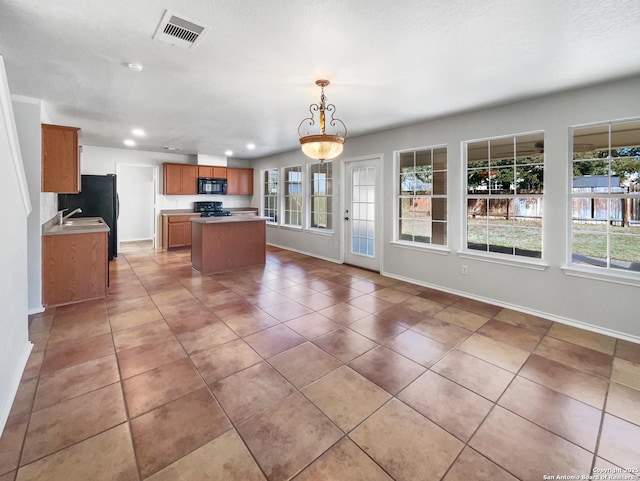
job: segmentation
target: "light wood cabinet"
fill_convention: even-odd
[[[191,246],[191,219],[194,218],[201,217],[197,214],[187,214],[185,215],[181,215],[163,216],[163,248],[165,249],[177,247]]]
[[[81,188],[80,175],[79,128],[46,124],[42,124],[42,192],[69,193],[79,193]]]
[[[207,166],[199,165],[198,168],[198,177],[211,178],[227,178],[227,168],[218,166]]]
[[[43,305],[51,306],[74,303],[90,299],[106,297],[108,282],[108,232],[89,233],[42,236],[43,246]]]
[[[163,194],[168,195],[192,195],[197,193],[198,166],[194,165],[167,163],[163,163]]]
[[[244,195],[253,195],[253,169],[243,168],[227,168],[227,194]]]

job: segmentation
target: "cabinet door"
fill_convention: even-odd
[[[227,168],[225,167],[214,167],[212,168],[213,170],[212,177],[217,178],[227,178]]]
[[[241,194],[248,195],[253,195],[253,169],[240,169],[239,182],[239,190]]]
[[[198,167],[191,165],[182,166],[181,185],[181,193],[184,195],[197,194],[197,187]]]
[[[240,193],[239,188],[239,174],[238,169],[232,168],[227,168],[227,193],[232,195]]]
[[[198,177],[200,177],[209,178],[214,177],[214,167],[210,166],[198,166]]]
[[[182,194],[182,166],[179,164],[173,164],[165,163],[163,166],[163,193],[166,195],[175,195]]]
[[[186,246],[191,244],[191,222],[181,222],[179,223],[175,223],[169,224],[168,229],[168,248]],[[188,237],[186,236],[188,231]]]
[[[80,163],[78,138],[80,128],[42,124],[42,192],[75,193],[80,192]]]

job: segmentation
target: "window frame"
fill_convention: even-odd
[[[261,209],[263,216],[269,218],[265,221],[269,225],[278,225],[279,221],[280,203],[280,189],[279,187],[280,173],[278,168],[263,169],[261,178],[262,192],[262,202]],[[266,177],[267,173],[275,172],[275,181],[276,191],[275,195],[267,193],[267,189],[270,184]],[[275,198],[274,208],[275,214],[275,220],[269,220],[270,216],[266,215],[267,206],[266,208],[267,198]]]
[[[305,197],[307,200],[306,212],[308,221],[306,227],[307,230],[318,233],[330,234],[333,233],[333,222],[335,215],[333,211],[333,204],[334,166],[332,161],[325,161],[323,162],[317,162],[308,164],[307,171],[307,181],[308,193]],[[330,176],[325,179],[330,188],[326,189],[329,193],[325,195],[315,195],[313,167],[326,165],[330,167]],[[327,207],[327,215],[330,220],[326,227],[313,226],[314,218],[314,210],[313,212],[314,200],[317,197],[326,199]]]
[[[280,225],[284,227],[297,230],[301,230],[304,225],[304,192],[304,170],[302,164],[287,166],[282,168],[282,179],[281,183],[283,187],[281,191],[282,212]],[[300,188],[299,196],[300,200],[299,210],[295,210],[287,209],[287,199],[294,196],[287,193],[289,184],[295,184],[299,184]],[[297,212],[299,219],[299,223],[295,224],[287,223],[287,213]],[[288,172],[299,172],[300,176],[300,182],[290,182],[288,179]]]
[[[609,201],[613,199],[634,198],[628,193],[621,193],[609,192],[574,192],[574,166],[576,159],[574,159],[574,135],[576,130],[588,128],[607,127],[607,147],[608,153],[607,157],[601,159],[609,164],[607,176],[609,187],[611,186],[612,173],[609,162],[618,158],[611,155],[612,148],[612,133],[616,125],[632,122],[640,122],[640,117],[633,117],[571,126],[568,130],[568,140],[569,144],[567,168],[567,237],[565,264],[562,268],[566,275],[604,281],[633,286],[640,286],[640,271],[634,271],[611,268],[610,263],[610,238],[612,234],[610,224],[612,219],[609,208],[607,212],[606,224],[607,263],[605,267],[574,262],[573,257],[573,244],[574,238],[573,211],[575,199],[605,199]],[[635,198],[640,196],[639,192]]]
[[[449,212],[450,201],[449,200],[449,153],[448,144],[434,144],[431,145],[394,151],[394,220],[393,239],[390,244],[399,247],[408,248],[416,250],[427,250],[447,254],[449,250],[450,239],[449,224],[450,217]],[[444,214],[445,218],[444,222],[438,222],[445,225],[445,244],[439,244],[433,243],[433,235],[429,235],[429,241],[425,242],[400,238],[401,232],[400,222],[402,221],[400,214],[400,209],[401,201],[406,198],[445,199],[445,205]],[[403,194],[401,190],[401,158],[402,154],[414,152],[414,167],[415,163],[416,153],[429,151],[431,156],[430,167],[430,171],[432,178],[432,188],[430,194],[415,194],[411,195]],[[433,194],[433,176],[434,172],[444,173],[446,177],[444,194]],[[433,169],[434,163],[434,151],[444,149],[446,156],[446,169]],[[433,205],[430,210],[432,214],[429,221],[432,227],[433,221]]]
[[[519,138],[530,136],[542,135],[543,140],[546,140],[546,135],[544,130],[529,131],[467,140],[461,142],[462,165],[461,184],[462,200],[461,211],[462,227],[460,235],[460,249],[457,254],[462,258],[479,260],[494,263],[537,270],[545,270],[548,266],[546,259],[544,245],[545,232],[544,225],[544,217],[546,181],[544,177],[547,161],[544,157],[541,164],[543,169],[543,176],[542,193],[530,193],[518,194],[515,184],[512,193],[491,195],[490,191],[481,197],[488,199],[508,199],[515,200],[519,198],[540,198],[541,207],[540,226],[541,232],[540,257],[536,257],[516,254],[514,245],[512,253],[505,253],[486,250],[469,249],[468,244],[468,201],[479,196],[470,195],[468,187],[469,163],[468,155],[469,145],[476,143],[487,142],[491,145],[491,141],[495,141],[509,139],[513,139],[513,168],[517,169],[518,165],[517,160],[518,156],[516,147]],[[491,158],[489,146],[488,156],[489,162]],[[487,237],[490,232],[487,228]]]

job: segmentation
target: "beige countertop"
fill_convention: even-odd
[[[235,216],[231,216],[215,217],[200,217],[192,219],[191,218],[191,222],[199,223],[204,224],[222,223],[245,222],[265,221],[268,220],[268,217],[254,216]]]
[[[168,210],[161,210],[161,216],[167,216],[188,215],[192,214],[197,216],[198,214],[189,209],[170,209]],[[259,208],[244,207],[240,208],[235,208],[224,208],[222,209],[230,211],[232,215],[237,214],[257,213]]]
[[[87,217],[81,218],[75,217],[69,219],[66,224],[61,225],[48,222],[42,226],[42,236],[58,235],[81,234],[105,232],[109,232],[110,228],[101,217]]]

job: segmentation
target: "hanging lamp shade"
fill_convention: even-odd
[[[322,79],[316,81],[316,85],[320,86],[322,90],[319,104],[311,104],[309,108],[311,115],[309,118],[305,118],[299,125],[298,130],[301,147],[304,154],[313,159],[321,161],[333,159],[342,154],[346,133],[346,125],[339,119],[334,118],[335,106],[332,104],[326,104],[326,98],[324,94],[324,88],[331,83],[327,80]],[[312,133],[307,130],[302,130],[306,127],[312,129],[317,124],[320,132]],[[329,128],[335,131],[331,133],[326,133],[327,121],[327,114],[331,115],[328,121]],[[318,120],[316,121],[316,112]]]

